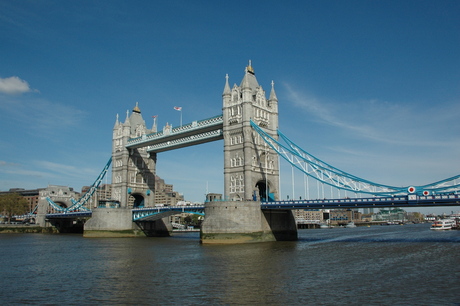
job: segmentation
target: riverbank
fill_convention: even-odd
[[[18,224],[20,225],[12,224],[1,224],[0,227],[0,234],[5,233],[58,233],[57,229],[53,227],[43,227],[31,225]]]

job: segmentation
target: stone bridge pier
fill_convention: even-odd
[[[294,217],[290,210],[274,211],[267,210],[263,211],[260,207],[260,202],[252,201],[226,201],[224,202],[208,202],[205,206],[205,218],[201,228],[200,241],[205,244],[215,244],[246,243],[272,241],[288,241],[297,240],[297,229]]]
[[[85,224],[83,233],[84,237],[155,237],[169,237],[172,231],[172,226],[167,217],[165,218],[153,221],[137,222],[132,222],[132,210],[125,208],[99,208],[92,211],[92,217]]]

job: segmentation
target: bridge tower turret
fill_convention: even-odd
[[[277,139],[278,119],[278,101],[275,93],[273,81],[270,95],[267,101],[264,89],[259,85],[250,62],[245,70],[245,74],[240,86],[235,85],[230,89],[227,74],[223,95],[223,117],[224,147],[224,183],[225,187],[224,197],[229,200],[274,200],[279,198],[279,160],[276,153],[268,146],[252,128],[250,122],[252,120],[267,131],[273,138]]]
[[[147,153],[146,148],[132,149],[126,149],[127,140],[131,138],[142,137],[151,132],[147,129],[137,102],[131,114],[127,110],[126,119],[124,123],[119,122],[118,115],[113,129],[112,152],[112,199],[119,201],[121,207],[128,208],[142,207],[144,206],[149,207],[154,205],[155,169],[156,165],[156,153]]]

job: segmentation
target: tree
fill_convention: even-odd
[[[423,222],[424,218],[422,214],[419,212],[414,212],[413,217],[414,215],[414,220],[417,222]]]
[[[20,195],[16,193],[9,193],[0,195],[0,211],[3,215],[7,217],[7,223],[11,223],[12,216],[17,215],[21,215],[25,214],[28,210],[28,204],[27,200]]]

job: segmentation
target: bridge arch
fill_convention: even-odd
[[[135,193],[130,194],[128,201],[130,205],[129,206],[133,205],[131,206],[134,208],[141,208],[145,206],[145,199],[143,195],[144,194],[138,193],[137,192]]]
[[[257,190],[257,198],[252,200],[259,200],[263,202],[268,202],[275,201],[275,198],[276,190],[274,190],[273,185],[269,180],[264,179],[260,179],[255,185],[255,186]]]
[[[65,203],[65,202],[57,200],[58,201],[54,201],[54,203],[63,208],[64,208],[64,209],[69,207],[70,206]]]

